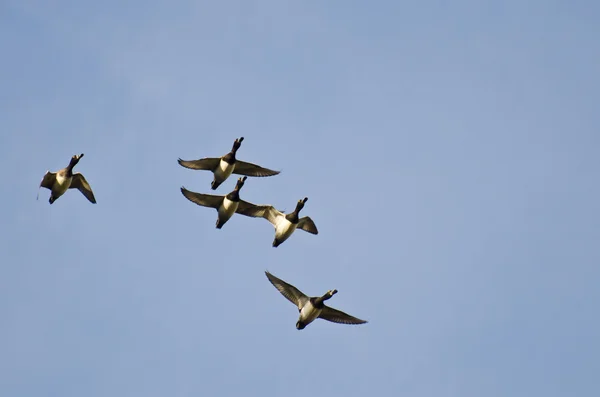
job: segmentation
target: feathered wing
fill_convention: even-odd
[[[51,172],[47,171],[43,177],[43,178],[40,183],[40,187],[45,187],[43,188],[51,189],[56,179],[56,173]]]
[[[51,172],[47,171],[44,175],[40,183],[38,190],[37,198],[35,199],[39,199],[39,191],[41,187],[47,188],[48,189],[52,189],[52,187],[56,179],[56,173]]]
[[[240,214],[245,215],[251,217],[262,217],[268,220],[271,224],[276,225],[276,220],[278,216],[282,215],[282,213],[274,208],[273,206],[269,205],[255,205],[248,203],[250,205],[244,210],[239,212]]]
[[[242,161],[236,160],[235,166],[233,172],[234,174],[250,176],[255,177],[264,177],[273,176],[278,174],[281,172],[262,167],[255,164]]]
[[[177,162],[182,166],[189,169],[198,170],[205,170],[214,171],[218,166],[221,158],[205,158],[197,160],[182,160],[180,157]]]
[[[307,216],[300,218],[298,224],[298,228],[315,235],[319,234],[318,233],[317,227],[311,218]]]
[[[224,196],[211,195],[207,194],[203,194],[190,191],[183,187],[181,187],[181,191],[184,196],[190,201],[198,205],[206,207],[218,208],[221,204]]]
[[[325,305],[320,313],[319,318],[332,322],[336,323],[345,324],[363,324],[368,322],[366,320],[362,320],[347,314],[343,312]]]
[[[240,199],[238,207],[236,211],[238,213],[242,214],[244,210],[245,211],[248,210],[253,207],[255,207],[255,205],[251,203]]]
[[[73,175],[71,184],[69,188],[75,188],[79,190],[90,202],[95,204],[96,202],[93,192],[89,184],[85,178],[81,173],[74,173]]]
[[[264,272],[269,280],[283,296],[295,305],[300,309],[302,308],[309,298],[303,293],[295,287],[287,283],[273,275],[267,271]]]

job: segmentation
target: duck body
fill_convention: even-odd
[[[322,306],[321,308],[315,307],[315,306],[310,298],[299,311],[299,317],[295,327],[298,329],[304,329],[307,325],[311,323],[318,318],[322,311]]]
[[[211,184],[211,189],[215,190],[226,180],[230,177],[233,172],[235,168],[235,156],[231,156],[229,159],[221,158],[219,161],[219,166],[215,169],[212,183]]]
[[[224,197],[221,204],[218,209],[218,218],[216,227],[219,229],[234,215],[237,210],[239,206],[239,200],[235,201],[230,200],[226,197]]]
[[[235,189],[227,195],[223,197],[221,204],[218,209],[218,218],[216,227],[219,229],[235,214],[239,207],[241,199],[240,200],[239,192],[245,181],[248,177],[242,177],[238,182]]]
[[[273,247],[277,247],[287,240],[294,233],[298,226],[298,222],[294,223],[290,222],[284,215],[277,216],[274,226],[275,228],[275,236],[272,245]]]
[[[51,204],[68,190],[71,185],[73,179],[72,172],[68,172],[67,170],[59,170],[56,175],[55,180],[51,188],[51,192],[50,201]]]

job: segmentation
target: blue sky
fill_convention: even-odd
[[[6,0],[0,3],[0,155],[3,170],[0,266],[0,395],[14,397],[274,395],[539,396],[598,396],[600,367],[599,172],[600,84],[599,5],[592,1],[420,2],[301,1],[111,1],[98,2]],[[224,155],[239,136],[245,136],[238,158],[284,171],[274,178],[249,178],[240,194],[245,200],[291,211],[299,198],[309,197],[303,214],[311,216],[320,230],[318,237],[299,231],[277,249],[271,247],[274,229],[264,220],[235,216],[219,231],[214,226],[216,211],[193,205],[180,194],[179,187],[210,194],[211,173],[182,169],[175,160]],[[346,326],[318,320],[302,331],[296,331],[297,310],[276,291],[263,274],[266,269],[312,296],[339,289],[328,304],[370,322],[360,326]],[[76,169],[87,177],[99,203],[92,206],[79,192],[70,191],[50,207],[47,189],[35,200],[38,184],[46,170],[61,169],[75,153],[86,153]],[[236,183],[232,177],[216,193],[227,194]]]

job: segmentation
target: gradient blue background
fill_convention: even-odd
[[[302,396],[600,396],[599,242],[600,4],[592,1],[256,1],[51,1],[5,0],[0,3],[0,164],[3,170],[0,269],[0,395],[7,397]],[[241,198],[291,211],[299,198],[310,197],[303,213],[315,219],[320,235],[299,232],[277,249],[271,247],[274,230],[265,220],[235,216],[219,231],[214,226],[216,211],[193,205],[180,194],[179,187],[210,194],[211,173],[183,169],[175,160],[224,155],[239,136],[246,137],[238,158],[284,171],[277,177],[248,179]],[[277,292],[263,274],[266,269],[313,296],[338,288],[330,305],[370,321],[364,326],[345,326],[318,320],[301,332],[294,329],[298,311]],[[75,153],[86,153],[76,170],[87,176],[99,203],[92,206],[78,191],[70,191],[50,207],[47,189],[35,200],[38,184],[46,170],[61,169]],[[227,194],[236,182],[232,177],[216,193]]]

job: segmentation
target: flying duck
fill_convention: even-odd
[[[367,322],[325,305],[324,301],[329,299],[339,291],[335,290],[330,290],[320,297],[309,297],[293,286],[276,277],[267,271],[264,272],[269,280],[281,294],[299,308],[299,317],[295,327],[300,331],[316,319],[320,318],[331,322],[343,324],[363,324]]]
[[[275,228],[275,236],[272,246],[277,247],[289,238],[297,228],[301,229],[314,235],[318,234],[317,227],[311,218],[307,216],[299,218],[299,213],[308,199],[307,197],[297,202],[295,210],[287,215],[270,205],[258,205],[250,204],[249,207],[239,211],[243,215],[254,217],[262,217],[268,220]]]
[[[92,189],[87,181],[81,173],[73,173],[73,168],[80,160],[84,156],[83,152],[81,155],[73,155],[68,166],[56,172],[56,173],[48,171],[45,174],[40,184],[39,188],[44,187],[52,191],[49,200],[50,205],[61,196],[70,188],[77,188],[91,203],[95,204],[96,202]],[[39,198],[39,189],[38,190],[38,200]]]
[[[240,199],[239,192],[247,178],[245,175],[243,178],[239,178],[235,187],[234,190],[225,196],[212,195],[193,192],[181,187],[181,192],[187,199],[196,204],[202,206],[215,208],[219,214],[216,222],[216,228],[221,229],[226,222],[232,217],[234,213],[249,208],[252,204],[249,203]]]
[[[183,167],[195,170],[209,170],[215,175],[211,185],[212,190],[216,190],[232,173],[235,174],[256,177],[265,177],[277,175],[281,171],[276,171],[258,166],[258,165],[238,160],[236,157],[237,150],[239,149],[244,138],[242,137],[235,140],[232,148],[230,152],[219,158],[205,158],[197,160],[186,160],[178,159],[178,163]]]

